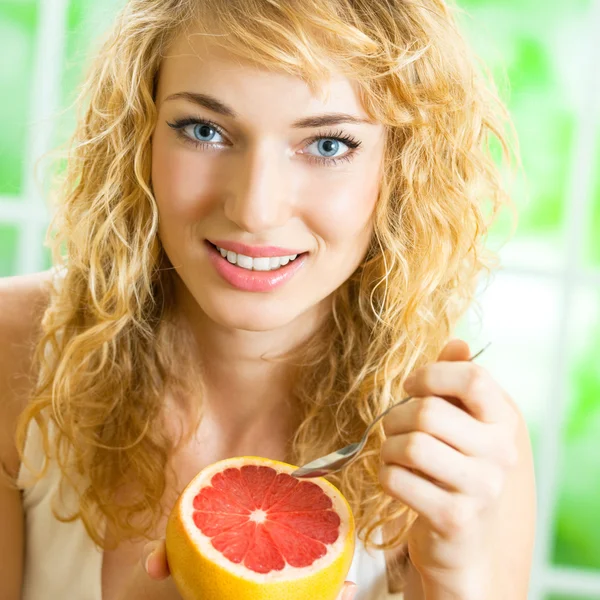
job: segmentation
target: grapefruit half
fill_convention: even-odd
[[[171,574],[184,600],[336,600],[349,570],[354,552],[354,521],[350,507],[338,488],[323,478],[304,480],[289,475],[298,467],[262,457],[244,456],[219,461],[203,469],[182,492],[169,517],[166,533],[166,552]]]

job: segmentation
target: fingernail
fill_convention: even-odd
[[[354,583],[350,584],[348,584],[345,591],[344,592],[343,600],[351,600],[355,597],[357,589],[357,585]]]
[[[149,573],[149,564],[152,553],[150,553],[146,558],[144,566],[146,573]]]
[[[153,542],[146,545],[145,549],[148,553],[144,562],[144,567],[147,573],[149,573],[149,563],[152,556],[156,550],[158,546],[157,542]]]

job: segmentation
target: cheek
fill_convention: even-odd
[[[152,143],[152,176],[153,188],[161,218],[167,222],[172,221],[182,221],[188,223],[195,223],[210,212],[212,202],[211,198],[216,197],[216,190],[212,189],[210,182],[214,182],[219,180],[211,160],[199,161],[197,155],[194,151],[166,138],[165,134],[157,133]]]
[[[309,195],[311,199],[305,214],[306,221],[311,229],[329,246],[335,246],[351,241],[355,243],[370,238],[372,217],[376,202],[379,189],[379,182],[374,174],[349,173],[346,177],[341,177],[320,186]]]

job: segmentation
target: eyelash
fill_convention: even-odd
[[[335,165],[343,161],[351,161],[361,145],[360,141],[340,130],[333,132],[325,132],[321,135],[315,136],[308,141],[307,146],[309,146],[316,141],[323,139],[332,139],[340,141],[349,147],[352,151],[338,157],[319,157],[308,154],[308,160],[315,163],[329,165]],[[189,117],[166,123],[174,130],[179,138],[195,147],[215,146],[217,144],[198,141],[191,138],[182,130],[189,125],[207,125],[221,135],[224,136],[224,132],[220,126],[214,122],[208,119],[200,119]]]

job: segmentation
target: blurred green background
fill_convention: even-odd
[[[460,0],[460,23],[476,51],[489,66],[510,109],[518,131],[526,177],[514,182],[514,194],[521,218],[515,238],[501,250],[503,267],[489,286],[481,289],[478,304],[456,330],[475,348],[490,339],[493,343],[480,360],[519,403],[528,421],[534,445],[538,484],[538,534],[530,597],[536,600],[600,599],[600,143],[600,1],[584,0]],[[47,269],[49,256],[42,243],[48,219],[44,184],[35,183],[34,160],[66,138],[74,125],[73,101],[82,73],[122,0],[0,0],[0,36],[3,58],[0,69],[0,277]]]

